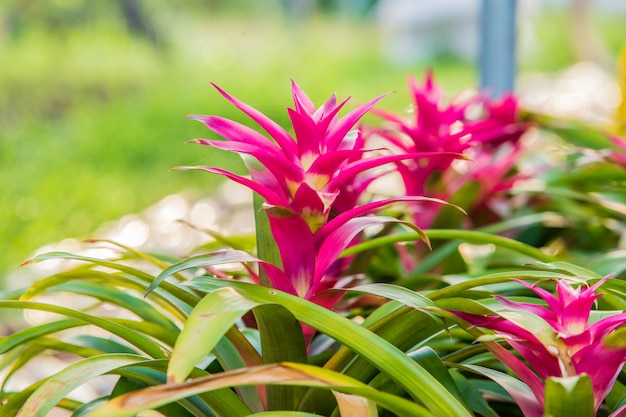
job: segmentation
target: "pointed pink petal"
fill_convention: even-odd
[[[330,98],[310,116],[317,126],[321,120],[327,115],[332,113],[334,111],[338,111],[337,107],[337,103],[336,94],[332,94]]]
[[[312,230],[318,230],[325,222],[324,214],[326,210],[326,206],[317,191],[312,188],[307,183],[301,183],[295,193],[290,206],[304,219]],[[317,222],[314,224],[310,223],[312,222]]]
[[[523,362],[500,344],[494,341],[490,341],[488,342],[483,342],[483,344],[497,359],[505,365],[525,383],[532,391],[539,405],[543,408],[544,394],[544,385],[540,378]]]
[[[331,151],[338,148],[344,138],[362,116],[370,110],[376,103],[382,99],[385,95],[381,95],[373,100],[366,103],[360,106],[343,117],[334,124],[325,141],[327,151]]]
[[[375,175],[372,173],[364,173],[355,178],[354,180],[343,184],[339,191],[339,193],[331,208],[331,212],[340,214],[356,207],[362,194],[366,191],[372,182],[381,177],[393,172],[393,170],[389,169]]]
[[[326,134],[328,130],[330,125],[337,122],[337,114],[345,105],[349,101],[349,97],[345,99],[337,105],[336,102],[335,95],[333,95],[329,101],[325,104],[323,108],[319,109],[318,111],[322,110],[320,117],[316,122],[317,129],[320,134]],[[333,102],[335,103],[333,107]]]
[[[315,111],[315,107],[313,103],[310,99],[304,92],[297,84],[293,79],[292,82],[292,94],[295,106],[297,112],[306,114],[311,117]]]
[[[231,120],[217,116],[199,116],[195,115],[189,117],[203,123],[207,127],[216,133],[231,141],[246,143],[266,148],[277,154],[283,154],[278,146],[273,142],[258,132],[246,126]]]
[[[329,178],[338,170],[341,165],[350,160],[358,159],[365,152],[362,150],[341,150],[322,154],[315,160],[307,172],[307,174],[322,175],[328,176]]]
[[[587,326],[590,313],[595,301],[599,296],[599,294],[594,294],[593,297],[579,298],[565,305],[561,319],[562,324],[570,333],[574,334],[581,333]]]
[[[242,154],[241,156],[252,180],[259,185],[267,188],[273,191],[283,199],[283,201],[290,201],[291,197],[291,192],[287,183],[284,178],[277,178],[275,174],[262,164],[255,158],[246,154]]]
[[[530,289],[538,295],[545,301],[556,316],[562,316],[562,307],[561,303],[557,297],[550,292],[540,287],[535,284],[528,283],[522,280],[514,280]]]
[[[279,268],[274,265],[270,263],[264,262],[260,262],[261,266],[266,273],[272,287],[280,291],[283,291],[293,295],[298,295],[295,289],[287,275]]]
[[[402,222],[394,217],[380,216],[370,216],[368,217],[359,217],[351,219],[345,222],[328,234],[322,242],[318,240],[319,244],[317,262],[315,266],[315,271],[316,283],[321,279],[331,265],[336,261],[343,250],[347,248],[352,242],[355,237],[365,229],[371,226],[385,223]],[[316,289],[312,287],[312,292]]]
[[[265,198],[268,203],[277,206],[288,206],[288,202],[286,201],[273,191],[249,179],[232,173],[223,169],[204,166],[186,166],[184,167],[177,167],[176,170],[200,170],[224,176],[247,187],[256,192],[264,198]]]
[[[295,159],[296,151],[296,145],[293,139],[282,127],[259,111],[231,96],[218,86],[213,83],[212,84],[220,93],[223,96],[234,105],[246,114],[267,132],[279,145],[291,160]]]
[[[496,295],[494,296],[501,305],[512,310],[521,310],[529,312],[534,314],[538,316],[547,321],[554,319],[554,315],[552,311],[543,306],[535,304],[530,303],[518,302],[510,300],[502,296]]]
[[[300,159],[304,157],[315,157],[320,154],[321,148],[320,139],[315,124],[309,115],[297,112],[291,109],[287,109],[290,118],[292,123],[297,141],[299,151]]]
[[[599,288],[602,285],[609,279],[612,278],[613,274],[611,274],[604,277],[599,280],[594,284],[587,289],[583,291],[583,296],[587,296],[589,292],[590,293],[595,293]]]
[[[464,158],[463,156],[455,153],[437,152],[435,153],[418,153],[386,155],[368,158],[356,161],[351,163],[345,167],[328,183],[327,188],[329,190],[333,190],[337,189],[345,182],[353,178],[358,174],[363,171],[383,165],[388,163],[417,158],[437,158],[441,157],[456,158]]]
[[[312,233],[307,223],[300,217],[294,214],[290,214],[284,210],[273,211],[270,207],[267,212],[272,234],[278,246],[283,265],[283,270],[300,297],[305,297],[309,290],[314,284],[314,274],[316,257]]]
[[[619,313],[596,322],[587,327],[587,332],[589,332],[590,337],[594,342],[604,337],[608,334],[622,325],[626,324],[626,313]]]
[[[351,219],[373,212],[375,210],[390,204],[398,202],[407,202],[424,201],[447,205],[448,203],[440,199],[417,196],[402,196],[404,197],[399,197],[381,200],[361,205],[338,215],[328,222],[316,233],[315,238],[318,243],[324,240],[331,233]]]
[[[194,140],[194,142],[224,150],[239,153],[251,155],[255,158],[268,169],[278,178],[293,182],[301,182],[304,178],[304,174],[301,168],[287,160],[281,155],[277,155],[265,147],[241,142],[217,141],[201,139]]]
[[[514,350],[518,352],[521,357],[527,361],[535,372],[545,379],[551,376],[555,376],[560,377],[562,374],[558,359],[545,349],[543,345],[517,340],[509,340],[508,342]]]
[[[594,393],[594,398],[596,406],[596,410],[610,391],[622,368],[626,359],[626,348],[609,348],[604,346],[600,341],[591,345],[584,353],[582,357],[574,357],[575,364],[574,365],[577,373],[587,373],[591,379]]]

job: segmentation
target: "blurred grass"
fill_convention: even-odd
[[[319,105],[335,91],[342,97],[353,95],[353,105],[385,92],[404,89],[407,68],[390,68],[378,55],[376,35],[367,25],[343,21],[317,20],[297,25],[278,20],[224,17],[218,19],[178,14],[168,20],[162,46],[155,48],[147,41],[130,36],[123,27],[109,21],[99,25],[83,25],[58,33],[36,26],[23,30],[18,38],[0,44],[0,54],[9,65],[0,65],[0,150],[0,271],[11,270],[41,245],[68,237],[86,237],[104,221],[141,210],[166,195],[190,189],[210,195],[219,178],[207,174],[169,172],[176,165],[201,164],[236,167],[239,161],[230,155],[183,143],[193,138],[211,135],[198,123],[184,118],[189,113],[213,114],[243,119],[208,83],[212,81],[286,125],[285,107],[290,103],[290,77],[296,80]],[[473,70],[469,64],[447,63],[436,70],[439,78],[459,89],[471,82]],[[394,94],[386,99],[387,105],[408,105],[407,94]],[[424,67],[411,69],[420,75]]]
[[[177,6],[164,12],[150,11],[159,33],[156,45],[128,33],[120,19],[112,15],[89,16],[86,21],[64,29],[32,23],[20,29],[17,37],[0,39],[0,124],[0,273],[15,267],[41,245],[68,237],[88,237],[102,222],[144,209],[166,195],[186,190],[210,195],[220,178],[200,173],[169,172],[176,165],[204,164],[238,168],[239,161],[231,155],[183,143],[195,137],[210,137],[209,132],[198,123],[184,118],[188,113],[215,114],[247,121],[208,84],[211,80],[286,126],[287,122],[285,107],[291,103],[289,79],[294,78],[318,105],[336,91],[340,97],[353,96],[352,106],[386,92],[398,90],[384,99],[381,106],[398,111],[406,110],[409,100],[404,86],[408,72],[420,76],[430,67],[450,95],[477,85],[474,64],[446,58],[407,67],[395,67],[383,59],[380,33],[368,21],[318,16],[310,21],[288,20],[274,12],[239,14],[200,13]],[[523,64],[530,69],[556,69],[572,61],[572,57],[562,46],[562,32],[547,24],[546,44]]]

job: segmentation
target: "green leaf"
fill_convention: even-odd
[[[362,292],[375,295],[399,302],[409,307],[417,309],[421,309],[424,307],[432,307],[435,305],[433,301],[417,292],[411,290],[405,287],[384,283],[375,283],[371,284],[360,285],[349,289],[351,291]]]
[[[85,359],[69,366],[46,380],[31,394],[15,417],[44,417],[66,395],[76,388],[93,378],[124,366],[141,362],[147,358],[137,355],[111,354]]]
[[[35,263],[50,260],[60,259],[69,260],[75,260],[89,263],[96,266],[99,266],[122,272],[139,279],[142,283],[149,284],[153,282],[155,278],[151,275],[143,271],[125,264],[119,261],[114,261],[95,258],[63,252],[51,252],[38,255],[23,264]],[[161,286],[170,293],[168,296],[175,296],[178,303],[184,303],[193,307],[197,301],[197,297],[169,283],[162,283]]]
[[[111,400],[103,407],[90,414],[89,417],[131,417],[144,410],[153,409],[176,400],[200,393],[230,386],[268,384],[279,384],[313,386],[330,389],[343,393],[361,396],[371,400],[401,417],[435,417],[421,406],[402,398],[378,391],[360,382],[341,374],[309,365],[288,363],[281,363],[226,372],[219,374],[201,378],[196,378],[179,384],[168,384],[126,394]]]
[[[193,411],[195,415],[204,417],[216,415],[222,417],[240,417],[249,416],[252,412],[234,391],[229,388],[222,388],[181,399],[176,402],[188,409]],[[143,388],[166,383],[167,360],[153,360],[122,368],[118,372],[121,376],[112,393],[113,397]],[[196,368],[192,371],[191,378],[207,377],[208,372]],[[172,417],[178,417],[174,413]]]
[[[265,261],[280,267],[282,266],[282,261],[278,247],[273,237],[266,211],[263,208],[264,200],[258,193],[253,193],[253,205],[255,220],[255,226],[257,249],[257,253],[259,258]],[[262,269],[259,271],[260,283],[265,286],[270,287],[270,282],[265,273]]]
[[[34,339],[52,334],[64,330],[85,325],[84,321],[76,319],[64,319],[29,327],[14,333],[11,335],[0,338],[0,354],[3,354]]]
[[[321,417],[318,415],[305,412],[295,411],[268,411],[264,412],[256,413],[249,417]]]
[[[610,348],[616,348],[623,349],[626,345],[626,326],[622,325],[621,327],[612,332],[603,339],[602,340],[602,344]]]
[[[214,353],[223,370],[231,370],[243,368],[252,364],[246,364],[244,355],[240,355],[238,351],[228,338],[222,338],[215,347]],[[263,411],[263,404],[258,390],[254,387],[245,386],[237,388],[238,395],[246,404],[252,410],[259,411]]]
[[[453,297],[449,297],[451,298],[446,298],[436,301],[437,307],[447,311],[460,311],[471,314],[478,315],[483,315],[483,316],[496,314],[495,311],[476,301],[467,298]]]
[[[529,387],[520,380],[502,372],[492,369],[475,365],[469,365],[449,364],[452,366],[462,369],[468,370],[487,377],[499,384],[516,402],[526,417],[541,417],[542,413],[541,406]]]
[[[194,256],[172,265],[160,273],[151,283],[148,287],[145,294],[146,295],[153,291],[157,287],[167,278],[184,270],[228,263],[247,262],[258,262],[259,259],[245,252],[233,250],[225,250],[212,253]]]
[[[345,394],[334,390],[332,392],[337,402],[340,414],[343,417],[357,416],[364,417],[378,417],[378,411],[375,403],[364,397],[349,394]]]
[[[147,322],[155,324],[166,329],[171,332],[178,333],[179,329],[171,320],[149,303],[141,298],[127,292],[111,286],[102,285],[98,283],[84,282],[74,282],[60,285],[55,289],[58,291],[66,291],[72,293],[85,295],[93,297],[101,301],[111,303],[127,310],[136,315]]]
[[[409,353],[410,358],[418,363],[432,375],[450,392],[463,404],[469,409],[457,385],[438,355],[432,348],[426,346]]]
[[[611,274],[619,275],[626,272],[626,249],[614,250],[616,251],[602,253],[600,257],[593,262],[590,267],[593,271],[600,275],[605,276]]]
[[[0,300],[0,308],[25,309],[30,309],[50,312],[59,314],[78,319],[88,324],[92,324],[103,329],[108,331],[140,349],[144,352],[155,358],[165,358],[166,354],[162,346],[155,343],[151,338],[132,330],[111,320],[90,315],[71,309],[44,303],[31,302],[25,301],[4,301]]]
[[[245,283],[209,278],[199,278],[184,284],[197,289],[210,292],[220,288],[230,286],[243,296],[254,302],[261,304],[272,304],[277,303],[288,309],[300,321],[331,337],[359,354],[388,374],[405,388],[408,393],[421,401],[438,416],[469,416],[468,412],[436,379],[394,346],[366,329],[336,313],[310,302],[279,291]]]
[[[573,276],[578,278],[582,280],[595,279],[601,279],[602,276],[593,271],[583,267],[568,262],[558,261],[555,261],[546,263],[542,262],[534,262],[528,263],[533,266],[545,270],[555,271],[554,270],[564,271]]]
[[[178,338],[172,352],[168,369],[168,381],[179,382],[184,380],[199,361],[211,352],[229,329],[247,312],[259,304],[242,296],[232,288],[224,287],[213,292],[204,297],[194,308]]]
[[[384,316],[374,322],[368,322],[367,331],[374,333],[377,337],[381,338],[403,352],[413,348],[417,345],[422,344],[444,328],[440,318],[434,319],[432,315],[420,310],[404,307]],[[372,378],[380,379],[381,383],[393,386],[397,393],[404,391],[391,376],[386,374],[386,370],[366,357],[358,354],[354,349],[348,346],[343,346],[325,363],[324,368],[340,372],[364,382],[372,380],[371,384],[375,383]],[[324,414],[330,413],[334,407],[331,396],[323,391],[309,390],[302,400],[299,408]],[[381,371],[385,374],[381,376]]]
[[[487,244],[490,243],[498,247],[506,248],[540,261],[545,262],[552,262],[558,259],[547,254],[538,249],[515,240],[492,234],[478,231],[458,230],[444,230],[433,229],[423,231],[430,240],[438,239],[461,240],[471,243]],[[422,236],[417,233],[407,233],[382,237],[370,240],[350,247],[343,252],[342,256],[352,255],[363,251],[400,242],[410,242],[421,240]]]
[[[536,114],[532,116],[534,120],[538,121],[541,128],[555,133],[565,140],[574,145],[594,149],[619,149],[616,144],[612,142],[606,134],[596,127],[588,125],[577,120],[567,120],[555,118],[550,116]]]
[[[107,397],[100,397],[84,404],[78,408],[73,412],[71,417],[85,417],[92,411],[104,405],[108,399]]]
[[[479,390],[469,379],[464,377],[461,373],[453,369],[449,372],[458,387],[471,410],[484,417],[498,417],[498,415],[491,407],[485,399],[483,395]]]
[[[501,283],[510,282],[512,278],[523,280],[550,279],[558,279],[563,278],[563,274],[544,271],[524,270],[515,270],[513,271],[500,272],[478,277],[473,277],[452,285],[434,291],[428,294],[428,298],[432,300],[439,300],[445,298],[450,298],[459,296],[469,289],[490,285]]]
[[[533,225],[558,221],[563,222],[563,215],[553,212],[540,213],[517,217],[483,227],[477,230],[481,232],[495,234],[517,229],[527,228]],[[409,274],[409,278],[414,278],[440,265],[449,257],[456,252],[458,247],[464,240],[452,240],[429,253],[425,257],[415,269]]]
[[[265,364],[284,362],[290,362],[307,363],[307,354],[302,329],[298,322],[288,310],[279,305],[260,305],[253,310],[258,327],[261,341],[263,360]],[[276,386],[266,388],[267,410],[295,409],[305,390],[301,387]]]
[[[546,380],[545,391],[545,417],[594,417],[594,401],[592,384],[588,375],[579,375],[579,376],[559,378],[551,377]]]

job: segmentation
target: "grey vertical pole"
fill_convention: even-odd
[[[494,98],[500,97],[505,93],[513,91],[516,68],[516,0],[482,0],[480,31],[480,81],[481,89]]]

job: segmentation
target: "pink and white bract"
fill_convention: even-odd
[[[287,109],[295,135],[289,133],[275,122],[257,110],[233,97],[220,88],[215,86],[225,98],[248,116],[264,130],[267,136],[237,122],[217,116],[191,116],[227,140],[196,139],[192,142],[238,153],[243,157],[251,178],[244,177],[215,167],[183,167],[183,169],[198,169],[222,175],[248,187],[265,199],[264,207],[269,219],[271,230],[282,258],[282,270],[270,264],[262,264],[273,286],[278,289],[302,297],[329,308],[341,297],[340,293],[326,291],[335,288],[343,269],[336,262],[343,250],[368,226],[397,221],[397,218],[365,215],[391,202],[427,200],[443,204],[440,200],[421,197],[400,197],[358,205],[359,195],[368,183],[356,177],[364,171],[392,162],[431,155],[422,153],[405,153],[397,155],[369,155],[359,131],[353,130],[354,126],[383,96],[363,104],[339,119],[338,114],[348,100],[338,103],[334,95],[318,109],[296,83],[292,82],[294,108]],[[459,155],[447,154],[448,159]]]

